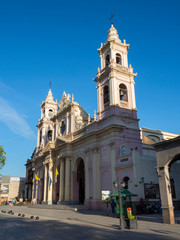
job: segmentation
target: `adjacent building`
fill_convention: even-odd
[[[5,176],[1,176],[0,192],[0,197],[1,201],[5,200],[10,201],[14,200],[16,198],[21,198],[23,199],[25,195],[25,181],[26,179],[22,177],[17,177]]]

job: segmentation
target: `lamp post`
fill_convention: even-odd
[[[121,191],[121,187],[124,187],[124,182],[120,183],[119,179],[118,177],[118,182],[113,182],[114,186],[114,187],[118,189],[119,197],[119,212],[120,214],[119,219],[120,217],[119,225],[119,229],[121,230],[125,229],[123,216],[122,213],[122,204]]]

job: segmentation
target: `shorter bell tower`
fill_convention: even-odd
[[[54,134],[53,129],[53,123],[51,120],[52,117],[57,113],[57,109],[58,103],[53,100],[54,99],[51,89],[49,89],[49,91],[45,101],[43,101],[40,107],[41,107],[41,118],[38,123],[37,128],[38,126],[37,144],[37,148],[42,147],[44,147],[48,141],[52,141],[53,139]]]
[[[97,76],[94,80],[97,84],[98,113],[97,114],[99,119],[103,118],[105,111],[112,106],[118,106],[123,109],[134,110],[136,111],[136,107],[134,86],[135,82],[134,83],[134,78],[137,74],[133,73],[133,69],[130,64],[128,67],[128,59],[127,55],[128,55],[129,44],[126,44],[126,41],[121,42],[118,35],[117,31],[112,24],[110,29],[108,32],[107,40],[103,45],[103,42],[98,50],[100,54],[101,65],[101,69],[98,68]]]

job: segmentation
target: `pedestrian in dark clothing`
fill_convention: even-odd
[[[116,204],[113,198],[111,204],[111,205],[113,216],[115,213]]]
[[[141,198],[139,202],[140,210],[141,208],[141,213],[144,213],[145,211],[145,204],[143,198]]]

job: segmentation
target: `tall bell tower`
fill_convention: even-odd
[[[133,69],[130,64],[128,67],[128,57],[127,55],[129,46],[124,39],[123,44],[118,35],[117,31],[112,24],[108,32],[107,40],[103,45],[103,42],[98,50],[100,54],[101,64],[101,69],[98,68],[97,76],[94,80],[97,84],[97,88],[98,110],[97,114],[99,119],[104,118],[106,111],[112,106],[118,106],[123,109],[132,110],[136,111],[136,107],[134,86],[135,82],[134,83],[134,78],[137,74],[133,73]]]

